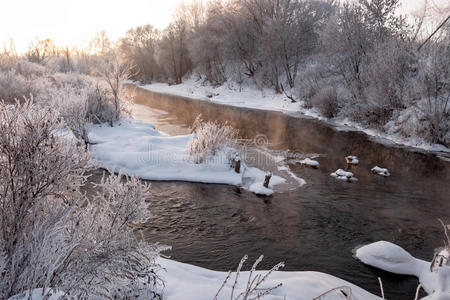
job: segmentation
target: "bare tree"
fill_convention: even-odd
[[[114,53],[102,60],[98,68],[98,73],[108,85],[113,96],[113,101],[114,113],[112,117],[109,122],[112,127],[114,121],[117,121],[123,114],[127,112],[129,99],[126,99],[128,95],[123,92],[123,82],[133,76],[132,70],[133,66],[121,60],[118,54]]]
[[[146,26],[141,26],[128,30],[125,37],[121,39],[119,48],[122,55],[129,65],[133,66],[132,72],[135,74],[134,78],[150,82],[156,78],[160,72],[160,67],[156,60],[157,47],[160,39],[160,34],[159,30],[150,25],[144,25]]]
[[[28,51],[25,55],[29,61],[41,64],[45,64],[46,60],[57,53],[57,48],[53,41],[50,39],[46,39],[44,40],[39,40],[35,42],[31,42],[28,47]]]
[[[191,70],[191,62],[188,55],[188,43],[187,45],[190,29],[187,20],[182,16],[176,16],[174,21],[167,27],[163,34],[160,46],[161,50],[160,60],[165,67],[168,75],[174,82],[176,84],[182,83],[183,76]]]

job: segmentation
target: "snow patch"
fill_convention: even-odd
[[[310,300],[332,289],[345,286],[350,288],[352,293],[352,300],[379,300],[380,298],[351,283],[328,274],[317,272],[308,271],[302,272],[289,272],[277,271],[269,276],[262,287],[272,287],[282,282],[282,286],[274,290],[267,296],[262,299],[271,300],[282,300],[287,299]],[[166,282],[163,292],[168,299],[181,300],[211,300],[214,296],[227,276],[227,272],[222,272],[214,271],[183,263],[163,258],[158,258],[157,262],[168,272],[160,274]],[[239,295],[246,288],[249,271],[241,271],[236,287],[235,295]],[[234,280],[235,273],[231,274],[233,280],[228,281],[218,298],[218,300],[230,299],[231,290]],[[328,294],[324,299],[331,300],[343,300],[342,294],[338,292]],[[268,271],[256,271],[256,274],[264,274]]]
[[[187,181],[194,182],[228,184],[242,187],[249,190],[255,190],[256,184],[262,184],[266,173],[258,168],[248,167],[244,163],[241,167],[241,173],[236,173],[230,165],[228,154],[224,150],[200,164],[195,164],[188,153],[187,147],[192,135],[170,136],[156,130],[152,124],[146,123],[133,119],[124,119],[113,127],[106,125],[95,125],[90,129],[89,138],[94,158],[99,166],[109,169],[126,173],[148,180]],[[281,177],[273,175],[269,187],[270,189],[286,180]]]
[[[298,163],[304,164],[302,165],[306,165],[308,166],[317,168],[319,166],[319,162],[315,160],[313,160],[309,158],[306,158],[302,160]]]
[[[37,288],[32,290],[31,291],[31,295],[29,291],[16,295],[15,295],[9,298],[9,300],[26,300],[30,299],[37,300],[57,300],[62,298],[65,294],[64,292],[56,291],[54,291],[50,289],[46,289],[45,291],[41,288]]]
[[[391,175],[390,174],[388,170],[389,169],[379,167],[377,166],[376,166],[371,169],[372,174],[373,173],[381,176],[387,177]]]

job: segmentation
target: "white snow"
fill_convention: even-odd
[[[357,178],[355,178],[353,173],[352,172],[348,172],[341,169],[339,169],[329,175],[332,176],[336,178],[336,179],[348,181],[357,181]]]
[[[258,182],[255,183],[249,186],[248,190],[258,195],[264,195],[268,196],[273,194],[273,190],[268,188],[264,187],[262,183]]]
[[[352,297],[347,299],[356,300],[378,300],[382,299],[353,284],[328,274],[310,271],[294,272],[274,271],[261,287],[266,288],[273,287],[282,282],[282,286],[274,290],[267,296],[261,299],[274,300],[294,299],[299,300],[311,300],[326,292],[335,288],[341,288],[346,291],[351,290]],[[164,286],[159,292],[163,294],[164,299],[171,300],[209,300],[213,299],[226,277],[228,272],[223,272],[215,271],[191,265],[160,257],[156,261],[164,268],[158,274],[164,281]],[[235,297],[245,289],[249,275],[249,271],[241,271],[237,281],[236,288],[234,293]],[[219,295],[218,300],[229,300],[236,273],[232,273],[231,278],[224,287]],[[320,299],[327,300],[340,300],[344,299],[339,291],[335,291]],[[33,300],[43,300],[42,293],[42,289],[36,289],[32,291]],[[28,300],[28,293],[23,293],[10,298],[10,300]],[[60,291],[48,299],[54,300],[63,295]],[[267,271],[255,271],[255,275],[264,275]]]
[[[319,162],[315,160],[313,160],[309,158],[306,158],[302,160],[301,159],[300,163],[305,165],[313,167],[317,167],[319,166]]]
[[[382,299],[346,281],[330,275],[318,272],[307,271],[303,272],[292,272],[276,271],[271,275],[263,286],[267,288],[282,283],[282,286],[276,289],[262,299],[273,300],[293,299],[300,300],[311,300],[316,297],[331,289],[344,286],[350,287],[353,295],[350,299],[369,300]],[[216,294],[227,275],[227,272],[222,272],[214,271],[195,266],[174,261],[169,259],[159,258],[157,262],[168,271],[161,274],[166,283],[163,291],[165,296],[169,299],[180,300],[211,300]],[[237,285],[237,289],[234,295],[236,296],[243,291],[247,283],[249,272],[245,271],[240,273]],[[231,277],[220,294],[217,300],[230,299],[231,286],[233,285],[235,273],[232,273]],[[324,300],[343,300],[342,295],[335,292],[328,295]],[[256,274],[265,274],[267,271],[256,271]]]
[[[92,144],[91,148],[94,157],[99,166],[137,176],[143,179],[152,180],[175,180],[208,183],[219,183],[240,186],[249,190],[257,190],[257,184],[262,186],[266,172],[259,169],[242,165],[240,174],[236,173],[231,167],[226,153],[219,153],[214,157],[201,164],[195,164],[189,156],[187,146],[192,135],[170,136],[156,130],[152,124],[146,123],[133,119],[124,119],[113,127],[104,124],[92,126],[89,133],[89,139]],[[285,179],[278,176],[272,176],[270,183],[270,188],[285,181]],[[268,189],[265,194],[269,193]]]
[[[64,296],[65,294],[64,292],[56,291],[56,292],[52,290],[48,289],[47,289],[44,293],[42,288],[36,288],[38,289],[33,289],[31,292],[31,296],[28,291],[21,294],[15,295],[9,298],[9,300],[27,300],[31,298],[31,299],[36,300],[45,300],[43,299],[52,300],[57,300]]]
[[[391,175],[390,174],[388,170],[389,169],[379,167],[377,166],[376,166],[371,169],[371,171],[372,173],[377,174],[381,176],[387,177]]]
[[[345,158],[347,163],[350,164],[355,165],[359,164],[359,160],[358,160],[357,156],[346,156]]]
[[[405,275],[410,275],[418,277],[423,289],[430,295],[422,299],[450,299],[450,267],[448,264],[449,254],[446,248],[439,253],[441,256],[436,259],[436,263],[431,268],[431,262],[429,262],[415,258],[402,248],[396,245],[386,241],[379,241],[359,248],[356,252],[356,257],[364,263],[393,273]],[[443,263],[440,265],[440,257],[443,257]]]
[[[314,108],[310,109],[304,108],[304,102],[301,100],[294,103],[283,94],[277,94],[271,89],[261,89],[251,86],[241,86],[231,83],[227,83],[218,87],[213,87],[203,84],[191,78],[178,85],[169,85],[165,83],[155,83],[139,86],[142,88],[155,92],[169,94],[226,105],[256,109],[277,111],[290,114],[300,114],[318,119],[331,125],[340,130],[354,130],[361,131],[375,138],[377,142],[388,144],[396,144],[436,152],[450,153],[450,149],[444,146],[437,144],[432,145],[420,138],[412,137],[403,137],[397,132],[398,126],[386,129],[386,133],[376,129],[370,128],[366,128],[345,118],[328,119],[321,116],[319,112]]]
[[[294,103],[282,94],[278,94],[272,89],[267,88],[259,90],[253,87],[251,88],[242,86],[241,89],[235,85],[227,84],[217,87],[206,86],[199,83],[192,79],[190,79],[181,84],[169,86],[167,83],[155,83],[139,86],[142,88],[156,92],[176,95],[199,100],[208,101],[220,104],[242,107],[285,112],[298,112],[302,109],[302,105],[299,101]],[[319,114],[312,111],[309,113],[319,118]]]

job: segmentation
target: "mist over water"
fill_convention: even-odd
[[[356,284],[375,294],[380,294],[377,276],[382,278],[386,297],[390,299],[413,299],[418,282],[416,278],[395,275],[366,266],[353,258],[353,250],[360,245],[381,240],[393,241],[418,258],[432,260],[435,249],[443,245],[443,230],[437,219],[450,220],[450,163],[429,154],[391,147],[373,142],[362,133],[339,131],[318,121],[267,111],[231,107],[136,89],[134,116],[154,124],[158,129],[171,135],[186,134],[198,114],[202,114],[204,120],[226,121],[239,130],[242,139],[253,140],[258,136],[267,137],[267,143],[262,151],[273,157],[285,157],[284,163],[295,175],[306,180],[307,184],[301,187],[284,188],[269,198],[262,198],[234,186],[177,182],[152,182],[153,197],[148,200],[154,218],[145,226],[145,239],[173,246],[167,254],[176,260],[216,270],[235,269],[241,257],[247,253],[252,260],[261,254],[265,255],[261,268],[268,268],[280,261],[286,261],[285,271],[313,270],[332,274]],[[345,169],[345,155],[357,155],[360,161],[359,165],[350,169],[359,180],[355,183],[342,182],[328,175],[339,168]],[[295,163],[295,158],[312,156],[321,163],[319,169],[310,169]],[[370,169],[376,165],[390,169],[391,177],[385,178],[371,174]]]

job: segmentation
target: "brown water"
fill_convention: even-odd
[[[282,260],[286,262],[285,270],[311,270],[329,273],[354,283],[379,295],[377,276],[382,278],[387,299],[413,299],[418,282],[415,278],[390,274],[364,265],[355,259],[352,252],[355,247],[380,240],[391,241],[403,247],[416,257],[431,260],[435,249],[443,245],[443,233],[437,219],[441,218],[450,222],[450,163],[430,154],[415,152],[402,148],[388,147],[370,140],[364,133],[339,131],[318,121],[274,112],[230,107],[137,89],[135,103],[146,107],[137,106],[135,116],[155,124],[157,128],[170,134],[184,134],[200,112],[205,120],[227,121],[239,130],[242,137],[248,139],[261,135],[267,136],[272,151],[285,150],[302,155],[319,154],[320,168],[316,170],[289,163],[290,169],[299,177],[304,178],[308,184],[302,187],[276,194],[269,198],[261,198],[244,190],[232,186],[177,182],[152,182],[153,197],[149,201],[154,218],[146,226],[146,239],[170,245],[174,248],[168,254],[176,260],[216,270],[234,269],[243,255],[248,253],[252,260],[262,253],[266,256],[260,267],[267,268]],[[328,174],[345,166],[344,156],[351,154],[358,156],[361,164],[351,170],[360,181],[354,183],[340,182]],[[375,165],[388,168],[392,177],[385,178],[373,175],[369,171]]]

